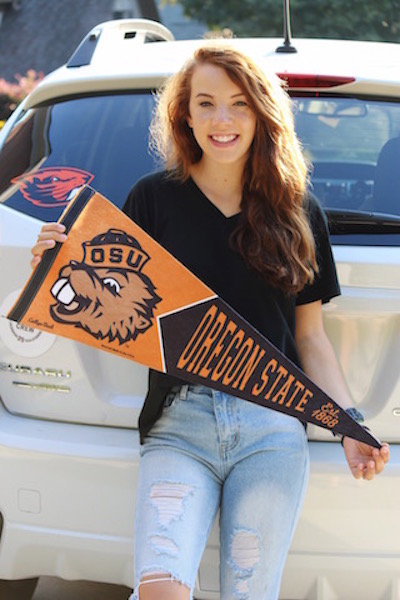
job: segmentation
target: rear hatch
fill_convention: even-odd
[[[297,130],[312,166],[311,188],[324,207],[329,221],[343,295],[325,307],[325,320],[356,406],[363,410],[375,435],[389,441],[398,441],[400,416],[399,362],[400,338],[399,308],[400,304],[400,105],[398,100],[377,95],[352,96],[347,85],[345,95],[338,93],[336,87],[316,91],[292,90]],[[56,102],[46,102],[21,113],[0,152],[1,267],[0,300],[4,314],[29,274],[29,252],[42,222],[57,220],[75,187],[87,182],[120,207],[135,180],[156,167],[147,150],[148,126],[155,101],[150,89],[59,98]],[[10,411],[39,418],[125,427],[135,426],[147,383],[146,369],[127,360],[63,339],[25,329],[2,318],[0,338],[1,399]],[[309,427],[311,439],[332,439],[324,430]]]

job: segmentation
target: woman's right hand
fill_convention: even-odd
[[[65,231],[65,226],[60,223],[54,222],[52,223],[46,223],[42,228],[38,235],[37,240],[31,251],[33,257],[30,263],[32,268],[35,268],[40,262],[44,251],[54,247],[57,242],[63,243],[67,238]]]

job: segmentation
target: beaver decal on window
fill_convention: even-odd
[[[142,273],[142,269],[150,257],[141,247],[137,240],[123,231],[110,228],[106,233],[99,234],[91,240],[83,244],[83,262],[72,261],[60,269],[59,276],[50,290],[57,303],[50,307],[52,318],[60,323],[69,324],[82,329],[98,339],[111,341],[118,340],[120,344],[133,340],[152,326],[155,306],[162,300],[155,292],[155,286],[146,275]]]
[[[12,179],[12,183],[18,184],[23,197],[28,201],[36,206],[44,208],[53,208],[67,205],[76,192],[81,186],[89,184],[93,180],[94,175],[82,169],[71,167],[59,167],[58,166],[41,168]]]

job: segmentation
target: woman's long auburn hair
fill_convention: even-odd
[[[310,227],[305,204],[308,170],[295,130],[290,98],[275,75],[267,76],[250,58],[223,42],[218,43],[214,40],[201,46],[176,74],[169,78],[157,97],[156,111],[150,129],[150,146],[162,159],[166,168],[176,177],[184,181],[190,177],[190,167],[200,161],[202,153],[187,122],[191,89],[192,74],[198,65],[209,64],[222,68],[230,78],[244,93],[257,118],[255,134],[243,175],[243,191],[239,224],[232,236],[232,243],[240,252],[248,265],[272,285],[294,295],[307,284],[312,282],[318,269],[316,262],[314,240]]]

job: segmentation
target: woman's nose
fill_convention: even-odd
[[[217,122],[228,122],[232,120],[232,117],[231,112],[228,107],[224,106],[218,106],[214,114],[214,120]]]

